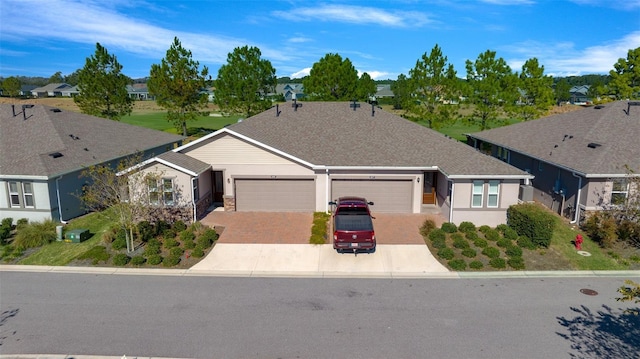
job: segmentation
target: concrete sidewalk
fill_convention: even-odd
[[[364,253],[358,255],[337,253],[331,245],[293,244],[247,244],[217,243],[208,256],[188,270],[192,272],[214,272],[220,274],[243,276],[266,275],[279,276],[320,276],[324,277],[345,276],[389,277],[394,276],[421,276],[428,274],[435,276],[448,276],[453,274],[435,259],[425,245],[378,245],[375,253],[368,254]]]

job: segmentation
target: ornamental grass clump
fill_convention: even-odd
[[[477,255],[477,251],[471,248],[466,248],[461,251],[461,253],[462,255],[469,258],[475,258]]]
[[[436,229],[436,225],[434,221],[429,219],[426,219],[420,228],[420,234],[424,237],[428,237],[430,234],[432,230]]]
[[[438,251],[437,253],[438,257],[439,257],[446,260],[450,260],[454,258],[455,254],[452,248],[443,248],[439,250]]]
[[[459,226],[458,227],[458,231],[465,233],[473,232],[474,233],[477,231],[476,226],[471,222],[470,222],[464,221],[466,222],[461,222]]]
[[[448,222],[446,222],[442,224],[441,229],[446,233],[454,233],[458,231],[457,227],[454,223]]]
[[[484,266],[482,262],[477,260],[469,263],[469,267],[472,269],[482,269]]]
[[[487,247],[483,249],[482,254],[488,257],[489,258],[498,258],[500,255],[500,250],[494,247]]]
[[[506,268],[506,261],[502,258],[493,258],[489,261],[489,265],[493,268],[499,269],[503,269]]]
[[[441,229],[436,229],[438,228],[434,229],[429,233],[429,238],[431,241],[440,240],[446,240],[446,236],[445,232]]]
[[[448,264],[450,268],[456,271],[460,271],[465,270],[467,266],[466,262],[462,259],[453,259],[448,261]]]

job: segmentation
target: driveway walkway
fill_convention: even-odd
[[[313,217],[313,213],[253,212],[233,212],[213,211],[200,222],[218,228],[221,233],[220,238],[209,255],[189,270],[193,272],[212,271],[220,274],[244,276],[264,275],[299,276],[340,276],[345,274],[375,276],[392,276],[423,275],[427,273],[438,275],[447,275],[452,274],[433,257],[419,233],[419,228],[426,219],[430,218],[440,225],[444,219],[433,215],[421,214],[374,214],[374,225],[378,245],[375,253],[354,255],[336,253],[331,244],[319,245],[309,245]]]

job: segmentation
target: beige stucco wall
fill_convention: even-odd
[[[484,225],[495,226],[506,222],[506,212],[509,206],[518,203],[520,180],[503,180],[500,184],[498,203],[498,208],[491,208],[487,207],[488,181],[485,181],[485,186],[483,200],[483,207],[471,208],[472,196],[473,180],[457,180],[454,182],[453,205],[453,210],[451,222],[458,224],[464,221],[468,221],[478,225]]]

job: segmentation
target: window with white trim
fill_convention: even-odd
[[[156,179],[149,179],[148,182],[148,187],[149,203],[154,205],[158,205],[159,204],[159,200],[158,183]]]
[[[19,187],[19,183],[15,181],[9,181],[8,184],[9,189],[10,205],[12,208],[21,207],[20,198]]]
[[[500,182],[496,180],[491,180],[493,181],[489,181],[488,192],[488,196],[487,207],[493,208],[497,208],[499,203],[499,194]]]
[[[194,202],[198,201],[199,199],[199,192],[198,183],[199,181],[197,177],[192,179],[193,187],[193,198]]]
[[[472,203],[471,206],[475,208],[480,207],[482,207],[483,203],[484,185],[484,181],[473,181],[472,199]]]
[[[616,178],[611,181],[613,182],[611,194],[611,204],[616,205],[623,205],[627,202],[629,187],[629,181],[625,178]]]
[[[33,184],[34,183],[28,182],[23,182],[22,185],[23,199],[24,207],[29,208],[33,208],[35,207],[34,203]]]
[[[164,178],[162,179],[163,189],[163,201],[165,205],[173,205],[174,203],[173,179],[169,178]]]

